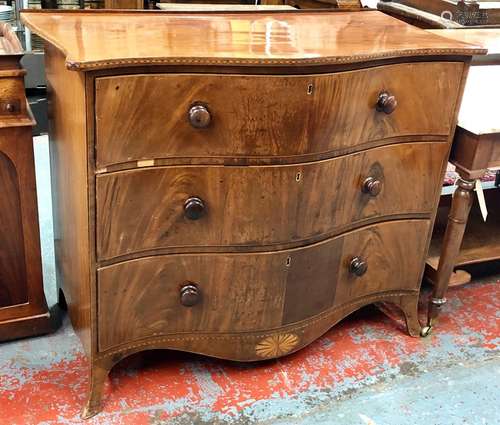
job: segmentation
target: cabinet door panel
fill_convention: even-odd
[[[0,198],[1,202],[0,215],[0,307],[10,306],[28,302],[28,294],[27,290],[24,245],[21,216],[21,209],[19,193],[18,178],[15,166],[7,156],[0,152]]]

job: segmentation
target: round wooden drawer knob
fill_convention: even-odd
[[[381,181],[377,179],[372,177],[369,177],[364,180],[362,187],[363,192],[368,194],[371,196],[376,197],[380,192],[382,188],[382,183]]]
[[[180,301],[183,306],[190,307],[196,305],[199,301],[201,297],[200,292],[195,284],[191,283],[186,283],[180,290]]]
[[[367,262],[360,257],[356,257],[352,258],[350,262],[349,269],[351,273],[359,277],[359,276],[363,276],[366,272],[368,268],[368,266]]]
[[[190,197],[185,201],[184,206],[184,213],[186,217],[191,220],[196,220],[200,218],[204,215],[205,211],[205,205],[202,199],[198,197]]]
[[[383,92],[379,94],[376,107],[377,110],[386,113],[384,114],[389,114],[393,113],[396,108],[398,103],[395,97],[396,96],[391,95],[387,92]]]
[[[188,116],[189,121],[191,125],[195,128],[201,129],[206,128],[210,125],[211,119],[211,115],[209,111],[205,106],[201,105],[194,105],[189,109]]]

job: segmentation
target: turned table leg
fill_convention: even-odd
[[[453,272],[459,252],[468,218],[473,201],[473,192],[476,181],[459,178],[457,182],[457,188],[453,196],[452,204],[444,237],[432,296],[429,302],[427,326],[422,329],[423,337],[429,333],[439,314],[441,306],[446,302],[445,296],[451,276]]]

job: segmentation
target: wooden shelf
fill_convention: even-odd
[[[456,266],[458,267],[472,264],[500,259],[500,188],[484,191],[488,210],[487,222],[483,221],[477,200],[477,198],[474,202],[467,225],[462,245]],[[432,281],[432,275],[437,269],[444,233],[446,228],[447,218],[451,201],[451,196],[443,196],[439,207],[428,257],[426,274]],[[450,286],[466,283],[471,279],[467,272],[457,271],[454,275],[451,280]]]

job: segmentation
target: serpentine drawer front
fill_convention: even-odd
[[[376,148],[342,157],[299,165],[239,167],[209,166],[183,166],[154,167],[98,175],[96,185],[97,207],[97,257],[104,260],[119,256],[157,249],[171,249],[176,247],[269,246],[296,243],[304,243],[328,237],[346,227],[358,225],[370,220],[415,214],[429,217],[432,212],[437,188],[434,184],[441,172],[444,156],[448,148],[447,143],[428,143],[400,144]],[[402,184],[402,180],[411,184],[411,191]]]
[[[312,342],[353,311],[369,303],[390,302],[402,309],[410,336],[420,336],[417,305],[424,262],[470,56],[484,51],[428,33],[375,11],[205,14],[76,11],[22,13],[25,24],[47,41],[45,54],[50,106],[51,173],[54,211],[56,262],[61,297],[66,299],[70,318],[90,360],[90,390],[83,417],[98,413],[106,376],[115,363],[134,352],[159,348],[189,351],[239,361],[252,361],[284,356]]]
[[[101,313],[99,317],[99,349],[104,350],[146,338],[185,332],[190,333],[202,332],[214,334],[243,331],[263,332],[313,317],[330,308],[385,291],[416,290],[421,265],[413,260],[422,256],[425,241],[419,236],[428,231],[428,220],[401,220],[374,225],[306,247],[280,251],[258,253],[188,254],[157,256],[128,261],[99,269],[98,274],[99,283],[98,306]],[[233,353],[228,356],[233,359],[237,355]]]
[[[409,63],[323,75],[292,76],[182,75],[131,75],[100,78],[96,80],[96,111],[97,167],[105,167],[112,164],[138,160],[169,157],[244,157],[301,156],[339,152],[369,146],[371,142],[381,143],[385,139],[401,136],[426,135],[447,135],[452,127],[454,102],[457,98],[463,63],[444,63]]]

